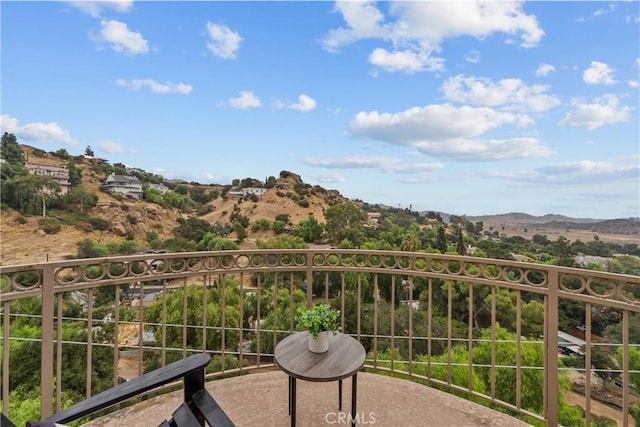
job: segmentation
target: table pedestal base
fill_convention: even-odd
[[[288,386],[288,412],[291,418],[291,427],[296,427],[296,378],[290,375],[288,378],[289,383]],[[351,377],[352,381],[351,406],[351,421],[352,427],[355,427],[357,415],[356,409],[357,399],[357,373]],[[343,391],[342,386],[343,380],[338,380],[339,403],[338,407],[340,412],[342,410],[342,405]]]

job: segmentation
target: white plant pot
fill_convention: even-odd
[[[308,347],[311,352],[318,353],[322,353],[327,351],[329,347],[329,343],[330,331],[324,331],[320,332],[318,338],[314,338],[313,335],[309,334]]]

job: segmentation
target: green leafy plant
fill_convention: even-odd
[[[340,311],[327,304],[318,304],[308,309],[300,307],[297,311],[296,323],[299,330],[306,329],[314,338],[318,338],[320,332],[328,331],[336,335],[340,330],[340,325],[339,321],[340,317]]]

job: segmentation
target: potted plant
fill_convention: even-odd
[[[321,353],[328,350],[330,334],[337,334],[340,330],[340,311],[331,307],[329,304],[317,304],[308,309],[300,307],[297,312],[297,319],[296,321],[298,329],[306,329],[309,333],[309,350],[316,353]]]

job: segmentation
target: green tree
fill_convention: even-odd
[[[446,253],[447,249],[447,241],[444,226],[439,226],[437,232],[436,249],[438,249],[442,254]]]
[[[91,146],[87,146],[84,152],[85,155],[90,157],[94,157],[95,155],[95,154]]]
[[[307,249],[309,246],[300,237],[284,235],[285,236],[277,236],[267,240],[257,240],[256,244],[259,249]]]
[[[555,257],[557,257],[557,265],[564,266],[573,267],[575,264],[574,258],[574,254],[571,247],[571,243],[568,239],[561,235],[558,239],[551,244],[552,252]]]
[[[219,237],[213,233],[207,232],[203,237],[198,244],[198,249],[201,250],[211,251],[230,250],[238,250],[239,246],[234,242],[232,240]]]
[[[332,206],[325,210],[324,214],[326,221],[326,230],[329,238],[332,242],[337,243],[347,239],[357,246],[363,243],[364,233],[363,228],[366,221],[366,214],[356,206],[349,203],[341,203]]]
[[[5,132],[4,132],[1,138],[0,147],[0,157],[6,162],[10,164],[15,164],[22,165],[25,161],[23,152],[20,146],[17,141],[15,135]]]
[[[286,226],[286,222],[279,220],[275,220],[272,225],[272,229],[276,234],[280,234],[285,231]]]
[[[182,325],[186,319],[186,342],[187,348],[204,349],[202,332],[203,314],[206,319],[206,350],[221,350],[223,345],[227,349],[235,351],[240,341],[239,327],[243,324],[239,313],[240,293],[239,284],[227,275],[224,279],[224,293],[225,303],[223,307],[221,298],[222,292],[221,283],[217,282],[211,287],[205,287],[198,285],[188,286],[186,290],[187,312],[184,311],[185,288],[180,288],[166,296],[166,325]],[[182,326],[168,326],[166,330],[166,347],[182,348],[183,332]],[[163,301],[159,298],[145,312],[145,321],[159,324],[163,322]],[[225,312],[225,331],[223,344],[221,330],[223,308]],[[162,341],[162,332],[159,328],[154,331],[157,343]]]
[[[313,242],[317,241],[322,237],[324,230],[323,226],[318,222],[312,214],[307,218],[303,220],[295,227],[293,231],[293,235],[300,237],[306,242]]]
[[[33,214],[41,210],[43,218],[46,216],[46,207],[53,199],[59,195],[60,191],[60,186],[56,181],[49,177],[45,176],[28,174],[17,178],[14,183],[14,196],[17,207],[23,214]]]
[[[66,166],[69,173],[69,179],[72,187],[80,185],[82,181],[82,169],[76,166],[75,162],[71,159],[67,162]]]

